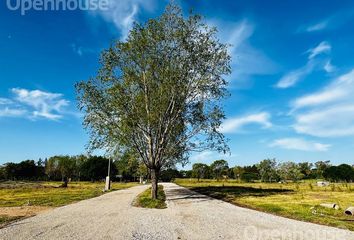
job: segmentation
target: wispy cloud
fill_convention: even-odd
[[[244,19],[238,22],[222,22],[218,20],[208,20],[209,24],[218,28],[220,38],[222,42],[230,44],[229,53],[232,58],[231,66],[233,70],[231,76],[228,77],[230,81],[236,81],[240,84],[241,81],[249,80],[250,76],[257,75],[265,75],[272,74],[278,71],[278,65],[272,60],[261,50],[251,45],[250,40],[256,31],[254,25],[246,19]]]
[[[108,0],[109,4],[108,10],[98,10],[94,12],[91,12],[91,14],[98,15],[100,16],[108,22],[113,23],[120,33],[121,39],[123,40],[128,36],[129,31],[132,27],[134,22],[138,20],[138,16],[139,12],[143,10],[147,11],[151,11],[155,8],[156,0]]]
[[[278,147],[286,149],[296,150],[307,151],[312,151],[319,152],[328,151],[331,146],[332,145],[319,143],[318,142],[308,141],[301,138],[283,138],[281,139],[277,139],[273,141],[273,142],[268,145],[271,147]]]
[[[328,55],[331,50],[331,46],[328,42],[324,41],[315,47],[310,49],[305,52],[308,53],[308,58],[307,62],[303,67],[293,70],[286,74],[279,80],[275,86],[277,88],[285,89],[296,85],[300,81],[313,72],[316,68],[323,70],[327,72],[331,72],[335,70],[334,66],[330,64],[330,59],[325,62],[318,59],[321,55]]]
[[[325,19],[327,20],[324,20],[320,22],[307,26],[305,29],[306,32],[312,32],[319,31],[324,29],[328,26],[329,20]]]
[[[0,117],[25,117],[31,119],[35,119],[42,118],[52,120],[57,120],[63,117],[65,110],[64,108],[69,105],[69,101],[65,100],[62,94],[56,93],[46,92],[39,90],[30,90],[19,88],[14,88],[10,90],[13,95],[12,99],[6,98],[1,98],[0,101],[2,106],[4,106],[0,108]]]
[[[61,114],[63,107],[68,106],[69,102],[63,98],[62,94],[46,92],[39,90],[30,90],[17,88],[13,88],[11,91],[15,94],[15,99],[20,103],[22,103],[34,109],[33,113],[33,117],[41,117],[46,118],[52,120],[56,120],[61,118],[62,116]]]
[[[270,120],[271,116],[268,112],[259,112],[261,113],[257,113],[244,116],[231,118],[225,121],[222,125],[220,129],[221,132],[226,133],[235,133],[241,131],[243,127],[244,127],[251,124],[256,124],[262,127],[263,128],[268,128],[272,127],[272,124]]]
[[[13,102],[9,99],[5,98],[0,98],[0,105],[5,105],[10,104]]]
[[[306,65],[298,69],[292,71],[288,73],[281,78],[276,85],[277,88],[279,88],[283,89],[291,87],[295,85],[302,79],[313,71],[314,67],[314,63],[312,61],[308,61]]]
[[[317,56],[324,53],[330,53],[331,49],[331,45],[326,41],[324,41],[322,42],[314,48],[312,48],[307,51],[309,54],[308,58],[311,59],[312,59]]]
[[[100,51],[96,51],[93,49],[84,47],[80,45],[73,43],[70,45],[73,52],[81,57],[82,56],[85,54],[93,53],[97,53]]]
[[[24,116],[27,112],[27,111],[23,109],[19,109],[6,107],[4,108],[0,108],[0,117],[19,117]]]
[[[299,133],[307,134],[319,137],[329,137],[350,136],[354,135],[354,68],[351,71],[338,77],[320,91],[295,99],[292,104],[293,108],[291,112],[295,119],[294,129]]]
[[[352,8],[341,10],[332,15],[325,18],[316,22],[311,22],[313,23],[303,25],[299,27],[298,32],[305,32],[309,33],[328,30],[332,30],[337,28],[344,24],[345,23],[353,19],[354,15],[354,12]]]
[[[332,66],[331,60],[328,60],[325,64],[323,68],[324,68],[324,70],[328,73],[334,72],[336,69],[336,68],[333,64]]]

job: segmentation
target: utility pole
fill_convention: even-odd
[[[107,191],[111,189],[110,179],[110,175],[111,161],[109,157],[108,160],[108,171],[106,179],[105,188],[104,190]]]

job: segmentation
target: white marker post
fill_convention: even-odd
[[[104,191],[109,191],[111,187],[110,180],[110,164],[111,160],[109,158],[108,161],[109,159],[108,168],[108,174],[106,178],[105,187]]]

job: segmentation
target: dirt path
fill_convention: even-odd
[[[27,240],[34,239],[135,239],[189,239],[217,239],[264,240],[268,239],[287,240],[324,240],[328,239],[349,240],[354,240],[354,233],[337,229],[288,219],[234,206],[230,204],[201,195],[171,183],[164,183],[168,208],[164,210],[135,208],[131,206],[132,199],[149,186],[139,186],[106,194],[96,198],[86,200],[50,211],[12,224],[0,230],[0,239],[8,240],[23,239]]]

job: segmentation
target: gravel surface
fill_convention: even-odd
[[[239,207],[201,195],[171,183],[164,183],[168,209],[145,209],[133,207],[131,203],[138,194],[149,186],[139,186],[106,194],[99,197],[58,208],[12,224],[0,230],[0,239],[9,240],[23,239],[27,240],[34,239],[117,239],[150,239],[154,240],[183,239],[207,239],[264,240],[268,239],[287,240],[354,240],[353,232],[288,219]]]

